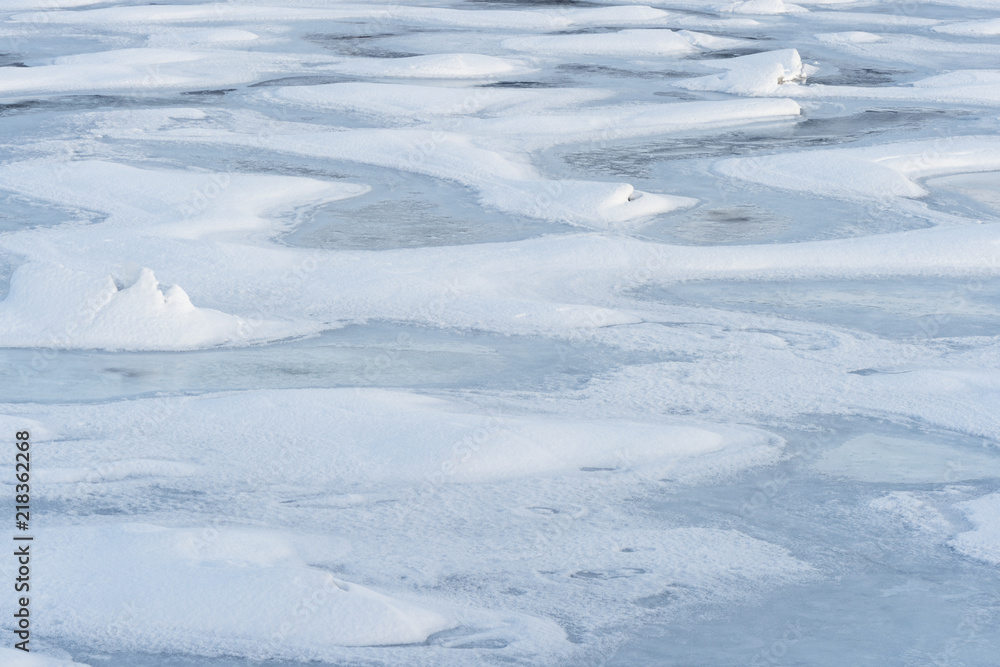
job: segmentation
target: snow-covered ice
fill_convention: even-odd
[[[0,428],[31,433],[32,653],[14,649],[13,559],[0,556],[0,665],[122,667],[273,665],[856,665],[994,664],[1000,628],[1000,373],[1000,7],[995,0],[709,0],[557,2],[275,0],[6,0],[0,17]],[[15,479],[0,475],[3,505],[14,515]]]

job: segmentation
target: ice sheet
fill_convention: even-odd
[[[994,664],[999,616],[995,523],[1000,434],[1000,227],[996,0],[927,0],[902,5],[865,0],[681,0],[649,6],[596,2],[362,2],[318,0],[166,3],[14,0],[0,11],[0,427],[32,431],[33,651],[44,663],[140,667],[270,665],[511,665]],[[12,629],[11,596],[0,596],[0,628]],[[4,498],[14,496],[13,479],[0,477]]]

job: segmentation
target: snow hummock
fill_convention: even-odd
[[[279,336],[285,331],[281,325],[265,323],[259,327],[251,327],[241,318],[215,310],[194,306],[186,293],[179,285],[161,286],[150,268],[142,268],[119,288],[110,274],[102,277],[77,272],[59,265],[29,263],[19,267],[11,277],[9,294],[0,305],[0,347],[97,348],[119,350],[179,350],[245,341],[251,330],[255,336]]]
[[[822,33],[815,35],[816,39],[822,42],[832,44],[859,44],[879,42],[884,38],[880,35],[863,31],[845,31],[847,32],[829,33]]]
[[[776,94],[797,99],[850,100],[857,99],[864,100],[868,99],[889,102],[905,102],[917,104],[952,104],[993,106],[1000,102],[1000,69],[980,69],[974,70],[962,69],[935,75],[897,86],[860,86],[815,84],[809,85],[794,84],[783,86]]]
[[[1000,493],[993,493],[977,499],[956,504],[955,507],[963,511],[971,523],[975,526],[975,530],[959,533],[949,543],[950,547],[967,556],[994,565],[1000,566]]]
[[[77,442],[64,459],[54,452],[38,473],[49,489],[82,482],[97,487],[132,478],[214,479],[223,486],[258,474],[257,462],[268,454],[270,440],[253,434],[281,432],[302,451],[284,464],[302,487],[367,484],[480,483],[578,472],[582,468],[605,468],[641,471],[649,476],[666,475],[683,480],[717,478],[777,460],[784,443],[767,432],[734,426],[646,422],[634,420],[595,420],[507,415],[492,416],[464,403],[399,391],[350,389],[245,392],[207,395],[184,401],[184,420],[163,424],[157,437],[112,457],[96,451],[90,472],[72,464],[86,448]],[[80,413],[76,419],[91,422],[107,438],[100,419],[127,424],[142,414],[159,412],[156,401],[131,406],[145,411],[121,413],[116,404]],[[208,420],[227,431],[226,437],[207,449],[191,426]],[[458,447],[472,433],[476,439]],[[79,420],[66,428],[79,430]],[[327,437],[335,429],[338,438]],[[222,466],[224,474],[213,472]]]
[[[137,167],[104,160],[80,160],[57,162],[34,160],[0,165],[0,187],[40,200],[92,210],[109,216],[103,224],[114,229],[116,233],[132,233],[138,227],[143,235],[190,240],[257,236],[271,237],[288,224],[282,221],[297,209],[361,195],[371,190],[368,186],[342,182],[327,182],[309,178],[276,175],[196,171],[150,167]],[[203,118],[205,114],[195,113],[190,117]]]
[[[416,643],[456,623],[442,614],[341,579],[307,564],[292,541],[274,531],[219,526],[207,531],[200,526],[178,528],[139,523],[122,523],[114,525],[46,529],[38,538],[48,545],[36,563],[38,580],[46,582],[32,600],[38,631],[105,647],[120,646],[119,641],[152,652],[183,649],[188,652],[310,660],[320,658],[330,647]]]
[[[837,197],[884,199],[895,197],[921,197],[928,194],[916,179],[968,172],[992,171],[1000,169],[1000,141],[994,136],[951,136],[938,139],[888,144],[859,148],[822,149],[749,158],[732,158],[721,161],[712,168],[718,173],[776,188],[808,192]]]
[[[701,62],[703,66],[715,69],[723,69],[724,73],[682,80],[673,85],[690,90],[722,92],[741,95],[764,96],[776,94],[783,85],[804,81],[815,69],[809,65],[804,65],[796,48],[765,52],[728,59]]]

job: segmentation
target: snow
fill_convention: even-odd
[[[161,287],[151,269],[142,268],[119,288],[111,276],[92,276],[57,266],[34,263],[20,266],[11,278],[9,295],[0,305],[0,347],[94,348],[120,350],[168,350],[187,349],[245,341],[251,332],[268,337],[279,337],[287,331],[280,324],[265,322],[257,329],[241,318],[215,310],[195,307],[180,285]]]
[[[107,646],[123,641],[155,652],[183,647],[203,654],[234,653],[249,656],[279,656],[302,660],[324,655],[325,647],[415,643],[454,624],[441,614],[336,578],[305,563],[288,540],[273,532],[222,528],[206,537],[197,530],[170,528],[147,524],[124,524],[112,527],[50,529],[38,537],[47,541],[50,556],[40,559],[37,574],[47,589],[35,598],[35,612],[41,619],[42,633],[50,622],[65,637]],[[99,560],[78,558],[76,554],[100,549],[106,556]],[[196,596],[177,592],[176,583],[183,582],[200,593]],[[123,616],[120,625],[108,620]]]
[[[707,67],[726,70],[721,74],[716,74],[679,81],[674,85],[689,90],[711,91],[742,95],[765,96],[777,94],[782,86],[804,80],[813,71],[811,66],[803,64],[797,50],[793,49],[764,52],[730,59],[704,63]]]
[[[279,54],[270,55],[259,52],[252,56],[232,51],[198,51],[161,48],[132,48],[57,57],[48,63],[34,63],[28,67],[7,67],[0,69],[0,98],[11,99],[74,92],[134,92],[138,90],[182,90],[196,88],[207,88],[253,82],[268,74],[301,70],[299,62]]]
[[[262,97],[269,101],[325,110],[336,110],[355,113],[361,116],[375,116],[400,124],[409,124],[444,117],[483,114],[492,116],[512,112],[524,113],[577,105],[600,100],[612,95],[611,91],[560,89],[539,91],[529,89],[445,88],[408,84],[357,82],[345,82],[321,85],[298,87],[284,87],[261,93]]]
[[[649,4],[524,2],[188,1],[175,3],[10,0],[0,10],[0,428],[32,433],[32,653],[0,649],[0,664],[229,667],[235,663],[424,665],[985,664],[995,663],[1000,402],[1000,141],[996,0],[930,0],[891,6],[869,0],[684,0]],[[1,596],[0,626],[10,636],[14,599]]]
[[[120,231],[142,225],[145,231],[157,236],[186,239],[225,238],[234,234],[259,233],[267,238],[281,229],[281,220],[302,206],[319,204],[361,195],[370,190],[368,186],[349,183],[331,183],[308,178],[255,174],[201,172],[170,169],[149,169],[101,160],[78,160],[53,164],[36,161],[17,162],[0,167],[0,187],[50,202],[87,208],[106,216],[105,224]]]
[[[191,426],[163,424],[157,437],[143,445],[141,460],[105,460],[86,473],[66,466],[39,469],[39,482],[52,485],[97,484],[132,478],[211,476],[222,465],[227,474],[217,482],[230,485],[256,474],[256,462],[266,455],[274,440],[253,434],[280,434],[299,451],[289,470],[303,487],[371,483],[471,483],[576,471],[582,468],[617,468],[625,465],[650,475],[669,474],[680,479],[722,476],[776,459],[783,444],[775,437],[750,429],[630,422],[491,417],[460,403],[400,392],[343,389],[221,394],[185,401],[183,409]],[[77,416],[104,432],[101,422],[133,419],[119,410],[77,412]],[[198,431],[208,419],[228,435],[211,449],[205,449]],[[456,448],[469,435],[482,428],[485,434]],[[145,412],[160,413],[155,401],[147,404]],[[330,430],[338,431],[338,439],[328,438]],[[373,419],[384,424],[372,430]],[[72,448],[63,455],[76,458]]]
[[[976,499],[957,504],[956,507],[963,511],[976,529],[960,533],[949,541],[949,545],[963,555],[994,565],[1000,565],[1000,493],[993,493]]]
[[[738,158],[721,161],[714,167],[718,173],[778,188],[821,193],[827,196],[877,199],[884,200],[896,197],[922,197],[928,194],[916,179],[959,173],[997,170],[1000,166],[1000,143],[992,136],[953,136],[932,140],[847,149],[824,149],[750,158]]]
[[[870,507],[875,510],[886,514],[914,530],[933,535],[943,535],[951,531],[952,525],[933,504],[920,498],[917,494],[903,491],[895,491],[869,502]]]
[[[419,173],[456,181],[479,191],[483,204],[516,214],[601,229],[693,205],[693,198],[641,193],[628,184],[543,179],[524,161],[523,153],[562,143],[571,143],[602,132],[610,139],[656,135],[667,131],[740,124],[798,116],[800,106],[789,100],[735,101],[722,106],[697,103],[634,105],[594,109],[591,113],[512,116],[494,119],[470,119],[466,128],[450,125],[448,130],[422,125],[414,128],[360,129],[333,132],[315,125],[268,122],[258,116],[240,114],[234,118],[241,129],[181,128],[157,132],[157,139],[165,141],[200,141],[229,146],[256,146],[297,155],[343,159]],[[141,115],[129,114],[126,129],[114,121],[105,131],[112,136],[135,136],[147,131],[136,126],[163,129],[163,114]]]
[[[798,5],[784,2],[784,0],[741,0],[724,7],[723,11],[727,11],[739,14],[755,14],[764,15],[781,14],[789,12],[802,12],[807,10]]]
[[[907,85],[888,87],[816,85],[791,85],[780,88],[774,94],[799,99],[845,100],[860,99],[878,100],[888,102],[908,102],[918,104],[930,103],[991,106],[996,104],[998,99],[997,84],[1000,70],[958,70],[917,80]]]

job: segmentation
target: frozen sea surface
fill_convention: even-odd
[[[1000,648],[1000,346],[1000,4],[993,0],[920,2],[751,0],[430,2],[7,0],[0,9],[0,426],[32,434],[32,654],[0,648],[0,665],[202,667],[329,665],[994,665]],[[1,595],[0,627],[11,638],[14,596]],[[4,507],[13,512],[14,484],[0,478]]]

